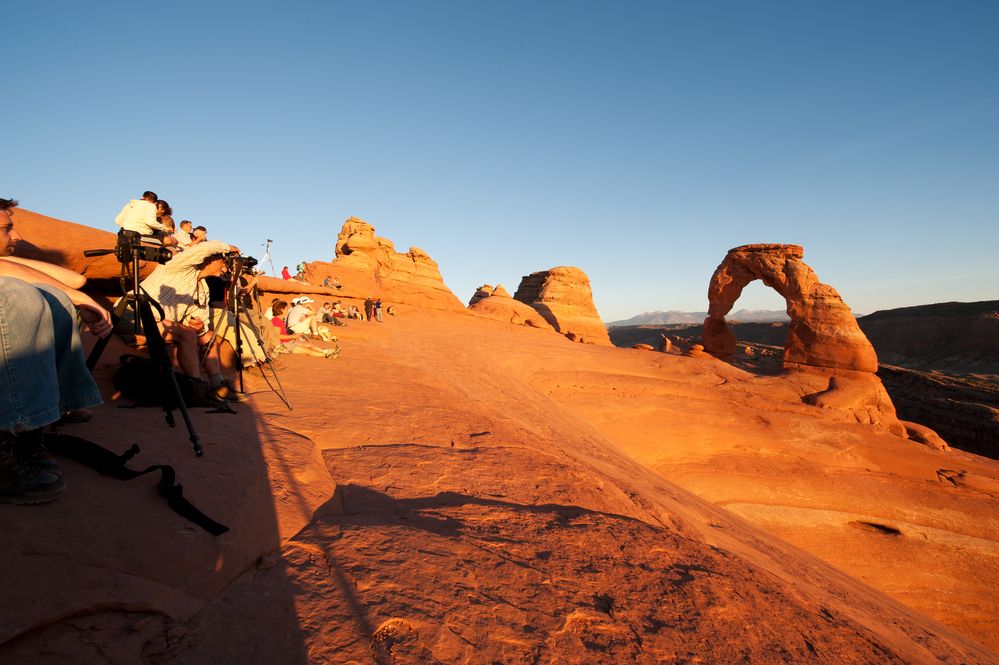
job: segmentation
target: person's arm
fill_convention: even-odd
[[[86,281],[85,277],[75,272],[56,265],[35,260],[17,257],[9,256],[7,257],[0,257],[0,260],[15,262],[46,274],[67,286],[74,289],[80,289],[85,285]]]
[[[236,249],[221,241],[207,241],[191,246],[183,252],[177,254],[164,265],[171,273],[179,269],[188,269],[197,266],[202,263],[205,259],[214,254],[228,254]]]
[[[156,216],[156,208],[155,204],[147,206],[142,206],[140,210],[141,222],[153,229],[163,232],[171,236],[173,231],[170,228],[159,221]]]
[[[14,261],[0,260],[0,275],[16,278],[31,283],[50,285],[63,291],[77,308],[81,319],[92,333],[101,337],[105,337],[111,333],[112,327],[109,313],[86,294],[65,284],[44,272]]]

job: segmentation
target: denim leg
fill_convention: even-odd
[[[0,430],[28,430],[38,428],[56,421],[64,411],[101,404],[99,392],[86,366],[76,322],[75,308],[64,293],[53,287],[31,284],[15,278],[0,277]]]

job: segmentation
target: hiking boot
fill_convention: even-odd
[[[44,443],[44,433],[42,428],[11,435],[13,451],[16,456],[43,471],[59,472],[59,464],[49,453]]]
[[[220,385],[212,390],[213,395],[220,399],[228,401],[240,402],[245,401],[248,397],[238,392],[229,380],[224,380]]]
[[[10,433],[4,432],[0,441],[0,503],[23,505],[49,502],[59,497],[64,489],[64,482],[59,474],[43,470],[20,456],[15,440],[16,436]]]

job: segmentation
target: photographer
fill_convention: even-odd
[[[110,315],[79,289],[85,280],[75,273],[41,262],[7,258],[20,238],[14,230],[10,212],[17,204],[16,200],[0,199],[0,364],[0,502],[22,504],[40,503],[53,500],[63,492],[64,484],[55,461],[46,456],[42,438],[42,428],[59,420],[65,412],[101,404],[98,388],[86,367],[76,320],[78,316],[92,333],[104,337],[111,333]]]
[[[175,245],[178,241],[172,236],[173,231],[163,224],[158,218],[163,210],[168,217],[171,212],[168,205],[164,208],[157,205],[159,198],[154,192],[146,191],[141,199],[131,200],[124,206],[115,219],[116,224],[124,230],[138,233],[144,236],[154,236],[162,241],[163,245]]]
[[[204,280],[211,276],[220,276],[226,272],[225,256],[239,253],[239,249],[219,241],[205,241],[191,246],[154,270],[139,286],[162,307],[164,315],[158,326],[166,342],[174,345],[177,352],[176,362],[182,372],[195,381],[200,381],[202,365],[209,378],[209,383],[215,397],[235,401],[239,396],[231,384],[222,377],[219,347],[223,340],[211,333],[210,296],[209,289]],[[204,363],[200,360],[203,351]]]

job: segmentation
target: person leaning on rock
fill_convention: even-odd
[[[211,276],[218,276],[227,272],[225,256],[240,253],[238,248],[219,241],[203,241],[192,245],[155,269],[139,286],[163,308],[163,319],[157,323],[165,342],[175,345],[177,350],[177,362],[181,371],[195,382],[201,381],[202,366],[209,377],[209,384],[216,397],[235,401],[239,397],[233,386],[222,376],[219,346],[223,340],[211,334],[210,293],[205,279]],[[203,351],[204,361],[200,360]]]
[[[8,259],[20,238],[15,231],[11,211],[18,202],[0,198],[0,502],[26,504],[52,501],[63,492],[64,482],[55,462],[46,455],[42,438],[42,428],[58,421],[64,413],[97,405],[102,401],[96,385],[86,366],[76,321],[78,317],[91,332],[102,337],[109,335],[112,329],[109,313],[78,289],[86,280],[81,276],[56,266],[34,261]]]

